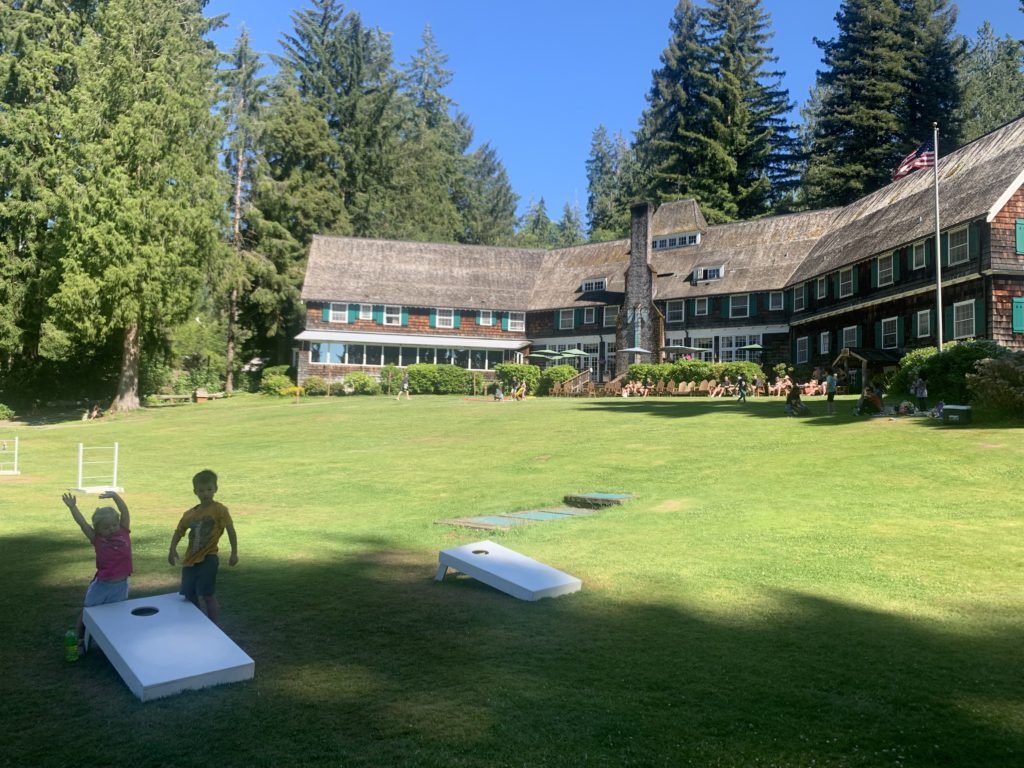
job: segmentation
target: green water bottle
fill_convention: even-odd
[[[66,662],[73,662],[79,660],[78,647],[78,639],[77,632],[73,629],[69,629],[64,637],[65,658]]]

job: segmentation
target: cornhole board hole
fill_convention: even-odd
[[[143,702],[188,690],[251,679],[254,675],[254,661],[243,651],[198,608],[178,594],[165,594],[84,608],[86,643],[94,639],[132,692]]]
[[[578,507],[591,508],[601,508],[615,505],[619,505],[633,498],[632,494],[612,493],[587,493],[566,495],[563,500],[565,504]]]
[[[582,586],[581,580],[489,540],[485,540],[440,551],[436,580],[441,581],[449,568],[467,575],[521,600],[532,601],[572,593],[580,590]]]

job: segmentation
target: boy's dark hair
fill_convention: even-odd
[[[193,486],[195,486],[202,482],[211,481],[215,485],[217,485],[218,479],[216,473],[208,469],[204,469],[193,476]]]

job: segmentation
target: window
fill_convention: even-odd
[[[525,332],[525,312],[516,312],[509,312],[508,319],[508,330],[515,332]]]
[[[588,307],[584,309],[583,323],[586,325],[594,324],[596,321],[596,311],[594,307]]]
[[[877,286],[880,287],[891,285],[894,277],[893,260],[892,254],[877,257]]]
[[[574,329],[574,324],[575,310],[571,309],[563,309],[559,311],[559,330]]]
[[[975,312],[974,314],[975,302],[972,300],[953,304],[953,334],[955,339],[959,339],[971,337],[975,336]]]
[[[373,320],[372,305],[368,304],[359,304],[359,320]]]
[[[668,247],[668,242],[667,238],[657,240],[652,242],[654,249],[663,249]]]
[[[852,348],[857,346],[857,326],[851,326],[847,327],[844,327],[842,333],[842,346],[845,348]]]
[[[714,341],[712,337],[697,337],[691,339],[691,346],[703,350],[694,354],[695,359],[707,361],[713,361],[713,357]]]
[[[348,303],[331,303],[329,311],[329,320],[333,323],[348,323]]]
[[[743,294],[741,295],[735,295],[730,297],[730,318],[745,318],[749,316],[749,294]]]
[[[827,278],[823,277],[819,277],[817,280],[817,299],[821,300],[827,298]]]
[[[948,246],[949,265],[954,265],[966,262],[969,258],[968,247],[968,232],[966,226],[955,230],[951,230],[948,235]]]
[[[819,340],[820,352],[824,355],[829,354],[830,350],[830,335],[828,331],[820,333]]]
[[[799,337],[796,341],[796,362],[799,364],[807,362],[809,358],[808,351],[808,346],[809,337]]]
[[[345,363],[346,345],[341,343],[313,342],[310,345],[310,363],[317,364],[337,365]]]
[[[793,289],[793,308],[794,312],[803,311],[805,308],[805,284],[800,284]]]
[[[898,322],[896,317],[883,319],[881,322],[881,343],[883,349],[895,349],[898,345]]]
[[[697,234],[692,234],[687,236],[686,241],[686,245],[693,245],[699,243],[700,239],[699,233]]]
[[[490,310],[480,310],[478,318],[478,324],[483,327],[489,327],[494,325],[494,313]]]
[[[454,310],[438,308],[436,311],[436,328],[454,328]]]
[[[926,337],[931,335],[931,314],[930,310],[921,310],[916,313],[917,323],[917,337],[919,338]]]
[[[735,336],[719,336],[719,345],[720,350],[719,362],[727,362],[749,360],[758,353],[742,348],[750,344],[760,344],[761,338],[759,335],[739,335]]]
[[[715,280],[723,278],[724,273],[724,266],[715,266],[713,267],[699,267],[694,269],[694,280],[699,281]]]
[[[926,249],[925,242],[914,243],[912,248],[911,267],[914,270],[923,269],[926,265]]]
[[[385,305],[384,310],[384,325],[402,325],[402,311],[401,306],[391,305]]]
[[[769,293],[769,310],[782,310],[784,307],[784,294],[780,291],[773,291]]]
[[[694,316],[704,316],[708,315],[708,298],[705,297],[694,299]]]
[[[851,268],[845,269],[839,271],[839,294],[842,299],[853,295],[853,269]]]
[[[606,288],[606,281],[603,277],[598,279],[590,279],[583,282],[581,291],[585,293],[599,291],[604,291]]]
[[[666,322],[681,322],[685,320],[684,311],[684,301],[670,301],[666,303]]]
[[[605,306],[603,314],[603,326],[616,326],[619,307],[615,304],[610,306]]]

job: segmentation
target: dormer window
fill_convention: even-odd
[[[656,238],[652,240],[652,246],[654,250],[661,250],[689,246],[699,244],[700,240],[700,232],[695,233],[679,233],[668,236]]]
[[[597,292],[606,290],[606,286],[607,282],[605,278],[594,278],[583,281],[581,289],[583,293]]]
[[[713,280],[720,280],[724,275],[724,265],[718,265],[720,266],[698,267],[694,269],[694,279],[696,282]]]

